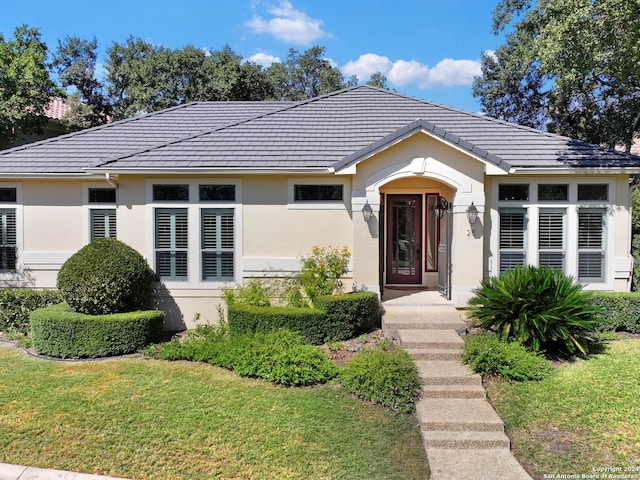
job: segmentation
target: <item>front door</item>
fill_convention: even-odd
[[[391,284],[420,284],[422,280],[421,270],[422,206],[422,195],[387,195],[387,257],[386,261],[387,271],[386,283]]]

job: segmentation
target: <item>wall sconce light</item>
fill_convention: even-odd
[[[362,211],[364,219],[365,222],[369,223],[371,219],[372,215],[372,208],[368,202],[367,200],[364,206],[363,205]]]
[[[469,224],[473,224],[476,222],[479,213],[473,202],[468,206],[468,207],[466,211],[469,223]]]
[[[437,217],[438,219],[442,219],[444,217],[444,213],[449,210],[450,206],[449,202],[443,197],[439,197],[438,203],[435,209],[437,213]]]

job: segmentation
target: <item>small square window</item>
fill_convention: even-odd
[[[294,187],[294,201],[343,201],[343,185],[304,185],[296,184]]]
[[[116,203],[116,190],[113,188],[88,188],[89,196],[89,203]]]
[[[0,188],[0,202],[7,203],[15,203],[17,200],[16,188]]]
[[[578,184],[578,201],[608,201],[608,184]]]
[[[235,201],[235,185],[199,185],[199,201]]]
[[[177,185],[161,184],[159,185],[153,185],[153,201],[189,201],[189,185]]]
[[[514,201],[529,201],[529,184],[499,184],[499,200]]]

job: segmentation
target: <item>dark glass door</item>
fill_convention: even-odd
[[[422,195],[387,195],[387,284],[421,284],[421,278],[422,201]]]

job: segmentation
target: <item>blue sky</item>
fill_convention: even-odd
[[[479,74],[479,58],[483,51],[495,50],[503,40],[491,34],[491,13],[498,0],[187,0],[177,1],[155,0],[112,0],[108,1],[66,0],[59,2],[39,0],[0,0],[0,31],[6,38],[12,36],[14,28],[23,23],[40,29],[44,41],[53,52],[58,40],[70,35],[90,39],[96,36],[102,55],[114,42],[123,43],[131,35],[164,47],[179,48],[189,45],[216,51],[227,44],[240,56],[266,65],[271,61],[284,61],[291,47],[301,52],[313,45],[326,46],[326,54],[347,77],[356,74],[362,83],[376,70],[385,74],[391,87],[399,92],[469,111],[479,111],[479,105],[470,92],[473,75]]]

